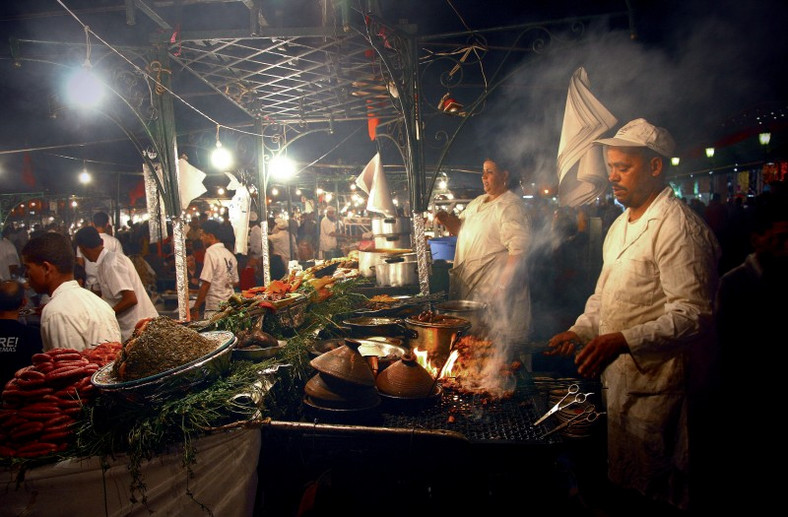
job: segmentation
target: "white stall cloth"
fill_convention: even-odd
[[[192,442],[196,449],[196,463],[191,466],[194,476],[188,480],[188,489],[192,494],[191,498],[187,492],[187,472],[183,464],[183,452],[178,450],[156,457],[142,464],[142,480],[146,486],[147,506],[139,502],[131,503],[129,459],[123,454],[110,461],[108,470],[103,473],[100,459],[68,460],[49,466],[38,467],[27,471],[21,484],[17,487],[15,471],[4,470],[0,499],[0,517],[24,515],[31,517],[39,517],[71,515],[121,517],[148,517],[152,514],[160,516],[206,515],[198,503],[203,504],[210,509],[213,515],[226,517],[249,517],[253,515],[258,481],[257,468],[261,443],[260,429],[242,429],[210,435]]]
[[[397,212],[396,207],[392,201],[391,192],[388,186],[381,160],[380,154],[376,153],[357,178],[355,184],[368,195],[367,208],[368,211],[380,213],[387,217],[397,217]]]
[[[559,183],[559,203],[563,206],[575,207],[590,203],[603,194],[608,185],[606,165],[600,146],[592,143],[616,124],[617,120],[595,97],[590,91],[587,73],[581,66],[574,72],[569,86],[557,159]]]

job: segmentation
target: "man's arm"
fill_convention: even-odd
[[[132,290],[124,290],[120,292],[121,296],[121,300],[113,306],[113,309],[116,314],[120,314],[136,305],[138,302],[135,292]]]
[[[211,284],[211,283],[201,279],[201,284],[199,289],[195,303],[191,310],[193,317],[195,314],[199,314],[199,310],[205,302],[206,296]]]

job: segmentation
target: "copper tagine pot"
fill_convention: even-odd
[[[439,388],[435,380],[425,368],[418,363],[414,354],[410,351],[400,359],[379,373],[376,380],[378,391],[386,395],[402,398],[424,398],[434,395]]]
[[[305,384],[305,393],[313,404],[318,407],[351,409],[356,408],[365,408],[377,405],[379,398],[378,394],[374,387],[347,383],[318,372]]]
[[[349,383],[364,386],[375,386],[375,377],[368,362],[359,351],[360,342],[346,338],[343,345],[322,354],[310,360],[310,365],[319,372],[336,378]]]

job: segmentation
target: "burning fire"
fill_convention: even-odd
[[[456,350],[452,351],[439,373],[438,369],[439,367],[430,363],[427,350],[414,349],[413,352],[416,357],[418,364],[427,370],[433,378],[447,378],[452,376],[452,370],[454,365],[459,357],[459,352]]]
[[[427,350],[416,349],[412,350],[418,363],[427,370],[433,378],[441,379],[443,385],[460,391],[478,393],[485,393],[495,397],[504,397],[512,394],[516,383],[514,373],[522,366],[519,361],[506,361],[502,352],[497,349],[491,341],[477,338],[473,336],[464,336],[457,341],[455,348],[450,354],[444,365],[434,365]]]

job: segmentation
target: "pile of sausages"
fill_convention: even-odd
[[[92,375],[102,366],[114,360],[122,345],[118,343],[105,343],[84,351],[66,348],[59,348],[32,355],[32,365],[19,369],[2,390],[2,407],[0,411],[0,455],[23,458],[38,457],[65,451],[73,435],[73,427],[84,405],[94,394],[95,388],[90,381]]]

